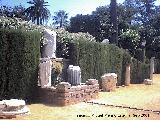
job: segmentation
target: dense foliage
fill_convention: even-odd
[[[160,53],[159,46],[159,42],[157,41],[160,41],[159,32],[160,27],[159,26],[159,20],[160,6],[156,6],[155,3],[156,0],[146,0],[148,1],[140,0],[125,0],[123,4],[117,4],[117,8],[118,36],[118,46],[129,50],[130,54],[134,57],[136,57],[136,53],[141,49],[146,51],[145,54],[147,58],[152,58],[154,55],[157,59]],[[95,37],[97,41],[101,42],[105,39],[109,39],[111,43],[113,42],[111,36],[112,36],[114,32],[112,28],[112,22],[110,13],[111,7],[110,5],[106,6],[102,6],[98,7],[95,11],[92,12],[92,14],[84,15],[75,15],[77,16],[71,18],[70,21],[70,27],[67,29],[71,32],[87,32],[94,36]],[[146,41],[146,45],[142,47],[142,42],[143,42]]]
[[[31,100],[34,95],[33,94],[35,93],[34,89],[37,85],[38,67],[39,63],[40,51],[40,41],[41,35],[39,32],[35,31],[25,31],[21,29],[11,29],[5,28],[7,29],[0,29],[0,72],[0,99],[4,99],[17,98],[22,99]]]
[[[18,5],[18,6],[11,7],[5,6],[0,6],[0,16],[10,17],[14,18],[12,17],[20,18],[24,20],[29,20],[26,15],[25,13],[25,9],[22,5]]]
[[[54,20],[53,25],[54,25],[58,28],[62,28],[63,26],[63,28],[67,26],[68,26],[69,21],[68,20],[68,13],[65,12],[67,11],[61,10],[57,11],[59,12],[55,12],[55,15],[53,17],[53,22]]]
[[[30,22],[26,21],[23,20],[15,17],[12,18],[8,17],[0,16],[0,28],[2,28],[7,29],[5,28],[10,29],[19,29],[27,31],[32,31],[37,30],[42,33],[43,30],[41,29],[44,27],[33,24],[30,24]]]
[[[46,6],[50,6],[46,4],[49,3],[44,1],[46,0],[32,0],[28,2],[26,3],[28,3],[32,6],[28,7],[25,11],[25,14],[28,16],[29,20],[33,20],[31,21],[37,24],[37,25],[44,24],[46,20],[47,21],[48,20],[50,16],[50,12]]]
[[[120,51],[118,47],[111,45],[106,45],[99,43],[90,42],[84,41],[76,41],[75,48],[77,50],[71,50],[75,53],[72,54],[77,57],[73,59],[73,58],[70,60],[75,60],[73,63],[80,66],[82,70],[82,76],[83,82],[90,78],[95,78],[99,80],[100,80],[100,78],[104,73],[113,72],[117,73],[119,78],[118,82],[119,81],[121,80],[121,76],[123,53],[124,52]]]
[[[99,80],[100,80],[100,78],[104,73],[108,73],[112,72],[117,74],[118,76],[118,85],[122,85],[124,82],[125,71],[126,65],[131,64],[131,83],[142,83],[144,79],[145,78],[149,78],[149,64],[142,63],[137,60],[135,61],[137,62],[131,61],[131,57],[128,53],[121,49],[113,45],[106,45],[99,43],[90,42],[84,41],[76,41],[76,47],[75,45],[76,50],[71,50],[74,51],[74,57],[77,57],[75,58],[71,58],[71,60],[75,60],[73,63],[80,66],[82,70],[82,76],[83,82],[87,80],[89,78],[95,78]]]
[[[131,68],[131,83],[137,84],[138,83],[142,83],[144,79],[150,78],[150,65],[148,64],[142,63],[139,61],[135,59],[132,59]]]
[[[63,57],[69,59],[70,59],[70,64],[77,65],[81,67],[82,75],[82,82],[84,82],[88,79],[91,78],[95,78],[99,80],[100,80],[102,75],[105,73],[111,72],[115,72],[118,76],[118,85],[120,85],[124,84],[125,69],[127,65],[131,64],[134,62],[132,61],[131,60],[131,55],[126,51],[117,47],[117,46],[110,44],[104,44],[96,42],[95,41],[94,37],[86,37],[87,34],[81,33],[70,33],[62,29],[58,29],[60,30],[57,30],[57,36],[59,40],[60,45],[64,45],[63,44],[67,46],[67,50],[66,47],[58,46],[57,47],[59,57]],[[134,77],[131,78],[133,78],[132,83],[141,83],[146,76],[148,79],[149,72],[149,68],[148,70],[149,65],[143,64],[147,66],[148,66],[147,69],[141,65],[142,63],[137,60],[136,60],[138,63],[133,63],[141,66],[137,68],[137,66],[131,65],[132,68],[132,76],[135,74],[136,78],[139,78],[139,81],[135,81]],[[133,72],[134,71],[138,72],[135,69],[142,69],[136,74],[136,73]],[[140,75],[141,77],[136,77]],[[61,53],[63,50],[63,54]]]
[[[136,52],[138,47],[139,47],[140,39],[140,34],[139,36],[138,31],[130,29],[127,29],[125,33],[124,31],[119,37],[120,37],[119,42],[119,46],[122,47],[124,48],[122,49],[128,49],[130,53],[130,54],[134,56]]]
[[[146,51],[145,54],[147,58],[150,58],[154,56],[159,59],[160,54],[159,43],[160,39],[159,34],[160,28],[159,19],[160,7],[155,4],[156,0],[126,0],[121,4],[117,4],[117,13],[118,35],[118,46],[124,48],[124,49],[128,49],[132,56],[137,57],[133,54],[137,52],[141,49]],[[113,17],[110,14],[112,6],[108,5],[109,6],[99,6],[96,10],[91,13],[93,14],[83,15],[77,15],[74,17],[70,18],[70,23],[67,29],[69,31],[74,33],[81,32],[87,33],[87,32],[95,37],[97,41],[101,42],[105,39],[109,39],[112,44],[113,42],[111,36],[115,33],[113,29],[113,25],[111,23],[114,21],[110,19]],[[18,17],[26,20],[30,20],[38,24],[45,24],[45,20],[47,23],[48,17],[49,19],[50,13],[48,9],[47,8],[48,4],[49,3],[44,0],[32,0],[28,2],[31,6],[27,9],[25,8],[21,5],[13,7],[3,6],[1,6],[0,11],[0,15],[3,16],[14,17]],[[67,21],[68,14],[64,12],[66,11],[60,10],[62,11],[56,12],[55,18],[56,18],[54,22],[57,23],[62,24],[59,26],[63,26]],[[129,30],[132,31],[137,31],[135,32],[139,34],[138,35],[132,37],[128,34],[125,33]],[[146,44],[143,48],[142,43],[144,41],[146,41]],[[136,42],[137,46],[135,50],[135,40],[140,42]],[[111,0],[111,2],[115,2],[115,0]],[[137,36],[138,36],[139,40],[137,40]],[[125,40],[124,37],[124,33],[125,35]]]
[[[69,47],[69,43],[70,43],[76,40],[82,40],[90,42],[92,42],[90,41],[94,42],[96,41],[94,37],[91,35],[87,33],[81,33],[83,32],[75,33],[70,33],[67,31],[64,30],[66,29],[57,29],[55,30],[57,34],[57,47],[56,56],[59,57],[65,58],[68,59],[69,57],[70,52],[69,54],[69,52],[71,48]]]

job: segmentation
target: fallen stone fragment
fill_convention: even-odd
[[[145,79],[144,82],[145,85],[152,85],[153,84],[152,80],[148,79]]]
[[[10,117],[12,118],[16,116],[17,115],[21,115],[30,114],[30,110],[29,109],[26,105],[24,100],[12,99],[10,100],[4,100],[0,101],[0,118],[10,118]]]

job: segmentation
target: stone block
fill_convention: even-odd
[[[149,79],[145,79],[144,82],[145,85],[152,85],[153,83],[153,81]]]
[[[85,89],[85,93],[90,93],[92,91],[89,89]]]
[[[91,95],[91,98],[95,99],[98,98],[98,94],[95,93]]]
[[[77,86],[76,87],[76,91],[81,91],[81,86],[79,85]]]
[[[98,80],[94,79],[88,79],[88,81],[86,81],[86,85],[91,85],[98,84]]]
[[[4,102],[2,101],[0,101],[0,110],[3,110],[6,106]]]
[[[92,89],[93,87],[93,85],[87,85],[88,90],[89,89]]]
[[[98,93],[99,91],[100,90],[97,90],[93,91],[93,93]]]
[[[71,88],[71,92],[75,92],[76,90],[76,86],[72,86]]]
[[[68,98],[66,97],[71,97],[71,93],[69,91],[68,93],[66,92],[64,93],[59,93],[58,92],[57,97]]]
[[[71,84],[70,84],[67,82],[62,82],[58,84],[57,87],[57,92],[70,92],[71,90]]]
[[[96,85],[92,85],[97,89],[99,89],[99,84],[94,84]]]
[[[6,117],[4,118],[10,117],[12,117],[10,118],[17,116],[15,115],[20,115],[24,114],[22,115],[26,114],[30,114],[30,112],[29,108],[25,105],[25,101],[23,100],[13,99],[9,99],[11,100],[4,100],[0,101],[0,117]]]
[[[7,106],[2,110],[7,111],[15,111],[20,109],[24,107],[25,105],[25,101],[23,100],[12,99],[10,100],[5,100],[1,101],[3,102],[3,105]]]
[[[71,92],[71,97],[74,98],[76,97],[76,93],[75,92]]]
[[[80,98],[81,96],[81,94],[76,94],[76,98]]]
[[[65,106],[69,104],[69,100],[67,99],[58,99],[56,103],[57,105],[61,106]]]
[[[116,88],[117,79],[116,76],[117,78],[116,74],[112,73],[107,73],[109,74],[105,74],[101,77],[102,79],[102,87],[103,91],[109,91],[107,92],[111,91],[114,91]]]
[[[81,85],[81,90],[83,90],[87,89],[87,85]]]

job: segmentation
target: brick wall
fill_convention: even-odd
[[[42,103],[55,105],[62,106],[73,104],[75,104],[83,101],[87,101],[92,99],[96,99],[98,97],[99,87],[98,81],[93,79],[89,79],[89,80],[82,84],[77,86],[72,86],[67,82],[62,82],[55,87],[51,87],[39,88],[38,91],[38,98]]]

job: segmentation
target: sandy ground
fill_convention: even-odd
[[[139,111],[121,108],[109,107],[102,105],[90,104],[82,102],[78,104],[62,107],[47,106],[42,104],[36,104],[28,105],[31,111],[31,115],[25,116],[24,118],[22,117],[18,117],[11,120],[23,120],[21,119],[28,120],[160,120],[160,115],[150,112]],[[115,92],[100,92],[99,95],[99,99],[93,100],[95,102],[103,103],[107,104],[120,105],[145,109],[159,110],[160,112],[160,75],[155,74],[154,76],[154,80],[153,85],[135,84],[133,84],[127,87],[123,87],[117,88]],[[135,115],[139,115],[141,116],[145,115],[148,117],[135,117]],[[80,117],[80,115],[85,115],[85,117]]]

